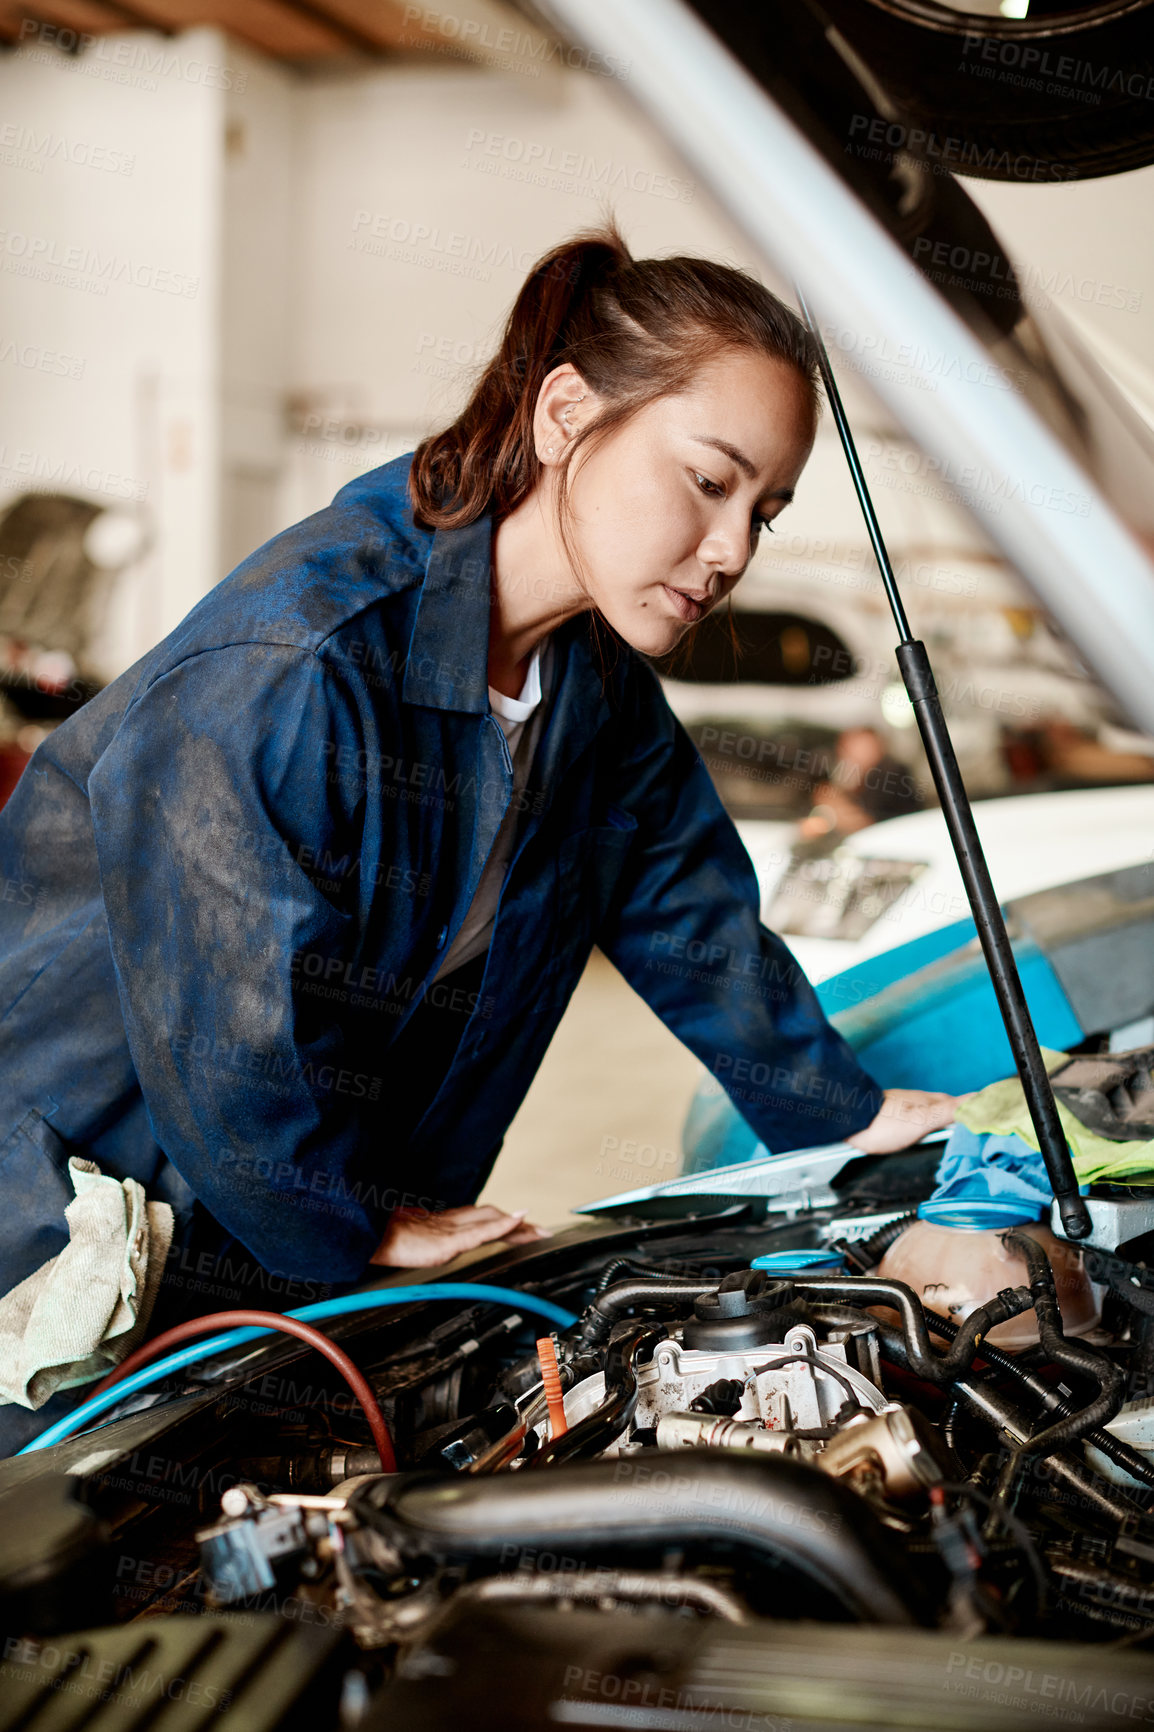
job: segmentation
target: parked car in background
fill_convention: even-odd
[[[862,535],[814,539],[802,527],[759,549],[733,595],[732,614],[707,615],[684,648],[659,666],[669,701],[695,741],[731,813],[745,819],[803,818],[836,761],[839,733],[870,728],[916,786],[912,807],[935,798],[894,655],[895,632],[872,552]],[[929,648],[944,709],[970,796],[979,800],[1022,792],[1145,781],[1154,778],[1154,741],[1128,729],[1113,697],[1089,674],[1074,648],[1000,560],[969,545],[951,554],[948,543],[940,550],[912,546],[893,557],[915,627]],[[944,516],[940,533],[957,538],[951,519]]]

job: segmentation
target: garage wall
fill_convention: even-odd
[[[280,496],[285,470],[287,432],[285,406],[292,376],[291,341],[300,274],[297,219],[301,153],[298,80],[282,67],[238,48],[233,51],[246,76],[233,82],[223,98],[222,129],[221,279],[219,347],[219,390],[222,464],[220,541],[212,581],[220,578],[284,524]]]
[[[67,56],[41,37],[0,60],[0,191],[4,213],[0,244],[0,504],[29,489],[64,490],[141,513],[155,547],[121,585],[105,632],[105,659],[111,661],[167,632],[201,590],[217,546],[219,435],[217,385],[222,81],[229,73],[222,39],[213,31],[193,31],[168,46],[149,34],[108,39],[89,55]]]

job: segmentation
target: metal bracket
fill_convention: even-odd
[[[1154,1195],[1148,1200],[1141,1198],[1098,1198],[1089,1195],[1083,1199],[1091,1219],[1091,1233],[1087,1238],[1078,1240],[1076,1244],[1113,1252],[1118,1245],[1154,1230]],[[1051,1205],[1050,1228],[1059,1237],[1065,1237],[1057,1205]]]

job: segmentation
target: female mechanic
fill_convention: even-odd
[[[595,944],[721,1083],[770,1150],[848,1139],[870,1154],[899,1149],[952,1118],[952,1096],[879,1089],[829,1022],[784,943],[760,924],[758,888],[749,858],[646,659],[665,656],[735,588],[763,534],[789,503],[812,446],[819,407],[812,342],[798,318],[748,274],[700,258],[634,260],[613,224],[548,252],[522,286],[495,356],[454,425],[341,489],[330,506],[271,539],[214,588],[162,642],[41,743],[0,818],[0,876],[24,890],[0,901],[0,1147],[7,1205],[0,1220],[0,1294],[27,1280],[67,1245],[73,1155],[174,1211],[154,1327],[240,1302],[287,1308],[383,1266],[429,1266],[486,1241],[537,1233],[518,1216],[474,1203]],[[7,1405],[9,1448],[41,1429],[77,1389],[34,1412]]]

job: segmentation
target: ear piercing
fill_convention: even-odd
[[[575,405],[571,404],[563,412],[562,418],[567,432],[575,432],[569,419],[573,411]],[[545,456],[552,456],[555,451],[555,445],[552,444],[545,448]],[[579,402],[584,401],[585,393],[575,401]]]

